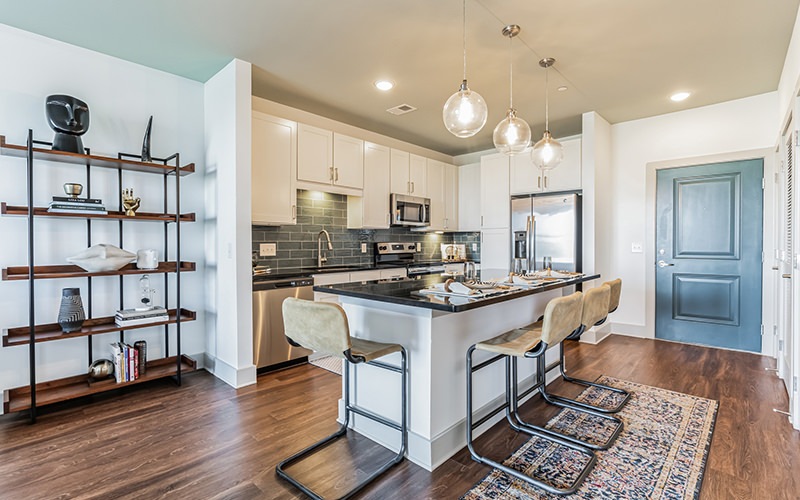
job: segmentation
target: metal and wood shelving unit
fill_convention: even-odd
[[[195,172],[194,164],[180,165],[180,154],[147,162],[140,161],[140,156],[121,153],[115,158],[92,155],[88,149],[82,154],[52,150],[50,143],[33,140],[33,131],[29,129],[26,146],[10,144],[0,134],[0,155],[25,158],[27,166],[27,206],[10,206],[3,202],[0,206],[0,215],[27,217],[28,266],[2,268],[2,281],[28,280],[29,325],[3,330],[2,347],[28,345],[30,378],[29,385],[4,391],[4,412],[29,411],[32,423],[36,421],[37,407],[171,376],[180,386],[181,374],[196,369],[196,362],[181,352],[181,324],[196,319],[195,312],[181,307],[181,273],[195,271],[195,263],[181,261],[181,223],[195,222],[195,213],[180,213],[180,178]],[[175,260],[160,263],[157,269],[143,270],[131,264],[113,272],[87,272],[75,265],[53,265],[37,266],[34,260],[34,221],[41,217],[53,218],[86,219],[86,246],[92,246],[92,223],[100,218],[118,222],[119,228],[118,247],[123,248],[123,223],[131,221],[162,222],[165,260],[169,253],[170,240],[168,226],[175,223]],[[118,383],[113,379],[93,380],[86,374],[36,383],[36,353],[35,344],[71,338],[86,337],[89,361],[94,360],[91,336],[118,332],[120,343],[125,341],[125,331],[163,326],[165,358],[148,361],[145,375],[133,381]],[[33,206],[34,166],[39,160],[85,166],[86,197],[91,197],[91,173],[93,168],[115,169],[117,173],[118,210],[102,214],[49,213],[46,208]],[[94,318],[92,312],[92,280],[99,277],[119,276],[119,308],[124,309],[123,279],[125,275],[163,274],[164,278],[164,306],[169,305],[169,277],[174,275],[176,295],[168,320],[121,328],[116,325],[113,316]],[[37,280],[86,277],[88,290],[86,304],[87,319],[80,330],[64,334],[57,323],[35,325],[35,284]],[[163,176],[163,213],[138,213],[134,216],[125,216],[121,196],[124,171],[151,173]],[[169,177],[174,178],[174,197],[175,213],[168,213]],[[171,356],[169,343],[170,327],[175,329],[175,355]]]

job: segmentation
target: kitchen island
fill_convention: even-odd
[[[386,280],[314,287],[315,291],[338,295],[347,316],[352,336],[371,340],[401,344],[407,349],[409,360],[409,434],[408,459],[428,470],[433,470],[466,445],[466,384],[465,353],[470,345],[535,321],[543,312],[548,300],[573,292],[575,285],[597,279],[600,275],[586,275],[545,283],[540,286],[499,291],[487,297],[474,298],[422,295],[419,291],[445,281],[441,275],[426,275],[414,279]],[[397,374],[366,365],[358,365],[351,378],[352,398],[358,405],[400,421],[400,381]],[[482,370],[475,378],[473,400],[477,415],[504,398],[504,368],[501,362]],[[393,450],[400,449],[398,433],[366,419],[356,417],[353,426],[360,433]],[[519,363],[521,385],[530,384],[535,370],[533,361]],[[501,413],[476,430],[476,437],[505,416]],[[388,363],[399,365],[399,353],[385,358]],[[489,357],[486,353],[475,353],[476,364]],[[556,349],[549,356],[557,356]],[[483,271],[485,277],[492,271]]]

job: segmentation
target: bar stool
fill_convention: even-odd
[[[608,307],[609,289],[606,285],[584,292],[581,308],[575,311],[560,311],[553,313],[557,316],[564,314],[575,314],[570,324],[575,327],[568,331],[552,338],[550,345],[559,344],[559,359],[547,366],[544,355],[537,357],[537,381],[532,388],[527,389],[520,397],[524,397],[534,389],[538,389],[543,399],[549,404],[585,413],[609,422],[615,427],[605,441],[599,443],[589,442],[565,435],[558,434],[562,438],[595,450],[605,450],[611,447],[623,429],[623,422],[618,418],[610,415],[605,411],[601,411],[591,405],[552,394],[547,391],[546,380],[546,374],[558,367],[563,369],[563,341],[582,328],[585,313],[587,318],[594,318],[601,310],[604,314]],[[511,413],[517,425],[536,429],[543,432],[554,432],[526,422],[519,416],[516,406],[512,406]],[[517,382],[517,372],[516,359],[512,359],[512,371],[513,383],[516,388]],[[543,328],[543,324],[538,322],[523,328],[535,330]]]
[[[543,319],[536,328],[516,329],[493,338],[470,346],[466,354],[467,390],[467,412],[466,416],[467,438],[467,446],[473,459],[478,462],[498,469],[511,476],[555,494],[563,495],[574,493],[595,465],[596,457],[593,452],[575,441],[543,428],[519,425],[511,414],[516,411],[518,403],[516,376],[516,359],[520,357],[533,358],[543,361],[545,352],[549,346],[559,342],[580,325],[579,318],[582,305],[582,294],[577,292],[569,296],[557,298],[548,303]],[[571,449],[587,457],[587,461],[571,484],[566,487],[559,487],[547,482],[544,478],[535,477],[514,469],[478,453],[473,442],[473,431],[503,410],[510,425],[514,429]],[[500,360],[505,360],[505,403],[498,406],[476,421],[473,420],[472,383],[472,374]],[[475,349],[495,354],[495,356],[474,366],[472,360]],[[544,377],[537,373],[533,390],[544,384]]]
[[[581,323],[581,327],[577,333],[569,336],[567,340],[577,340],[584,331],[593,325],[597,326],[603,324],[609,314],[618,308],[621,292],[622,280],[618,278],[611,281],[605,282],[599,287],[586,292]],[[563,344],[560,348],[560,371],[563,379],[568,382],[590,387],[595,387],[622,395],[623,399],[613,407],[601,407],[580,402],[570,399],[553,396],[580,406],[607,414],[618,413],[627,403],[631,396],[628,391],[603,384],[570,377],[566,373]],[[604,293],[593,291],[608,287],[608,305],[604,306],[605,302]]]
[[[358,414],[401,432],[401,446],[399,452],[340,498],[349,498],[391,467],[402,461],[407,447],[408,434],[407,367],[407,356],[405,348],[398,344],[382,343],[351,337],[345,311],[337,304],[290,298],[284,300],[282,307],[286,337],[291,344],[344,359],[344,421],[336,432],[287,458],[277,465],[276,473],[312,498],[322,500],[321,496],[286,472],[285,468],[311,455],[318,450],[346,435],[351,414]],[[363,363],[401,374],[401,420],[400,424],[350,403],[350,366]],[[375,360],[395,352],[400,352],[402,364],[398,367]]]

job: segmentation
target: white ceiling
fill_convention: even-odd
[[[462,0],[160,0],[114,1],[0,0],[0,22],[200,81],[208,79],[234,57],[253,63],[253,94],[452,155],[492,148],[491,132],[509,105],[509,40],[500,34],[504,25],[514,23],[523,29],[513,42],[514,102],[518,115],[530,123],[536,140],[544,129],[544,71],[537,62],[545,56],[558,60],[550,74],[551,130],[556,137],[580,133],[580,114],[594,110],[613,123],[731,100],[776,90],[800,0],[467,0],[468,81],[471,88],[482,94],[489,106],[488,125],[474,138],[457,139],[444,129],[441,117],[442,104],[459,86],[462,75]],[[371,86],[377,78],[393,79],[397,87],[383,94]],[[387,109],[406,102],[419,110],[398,117],[387,113]],[[678,90],[691,90],[693,96],[679,105],[667,97]],[[563,93],[554,90],[563,84],[569,88]]]

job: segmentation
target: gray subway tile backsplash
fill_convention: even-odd
[[[260,243],[276,243],[278,254],[274,257],[258,257],[258,264],[277,270],[301,267],[312,267],[316,265],[317,253],[317,234],[325,228],[330,234],[334,250],[327,252],[328,265],[370,265],[374,259],[374,243],[382,241],[409,241],[421,243],[422,251],[417,254],[418,260],[437,260],[441,258],[440,243],[463,243],[467,245],[467,259],[478,260],[480,247],[480,234],[476,232],[450,233],[442,234],[413,232],[409,229],[401,227],[377,230],[347,229],[347,198],[343,195],[298,190],[297,201],[297,224],[282,226],[252,226],[253,251],[258,255]],[[359,246],[362,242],[367,243],[367,252],[362,254]],[[472,252],[472,243],[478,244],[478,252]]]

